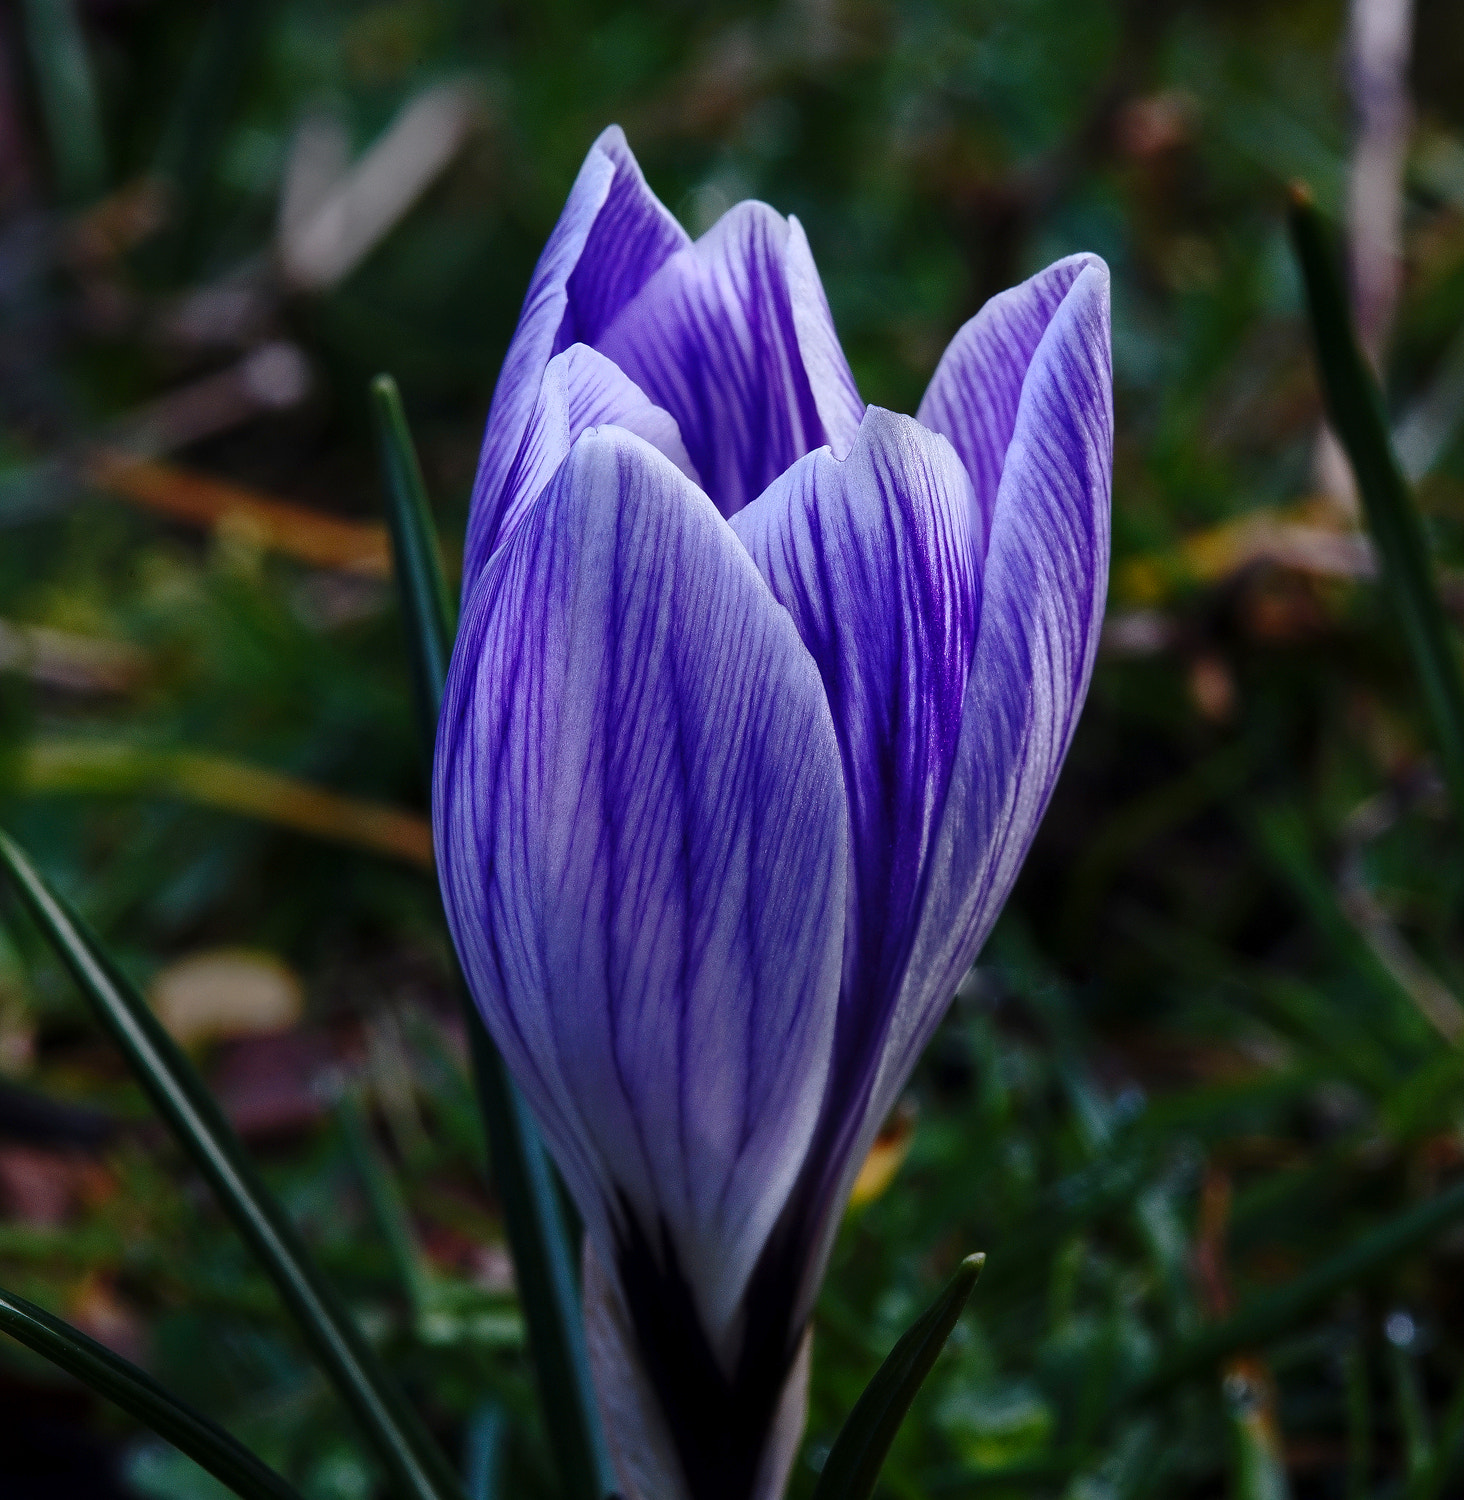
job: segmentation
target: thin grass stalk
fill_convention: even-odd
[[[616,1491],[616,1483],[603,1437],[588,1367],[574,1257],[553,1169],[529,1108],[508,1073],[459,974],[458,986],[470,1042],[471,1062],[496,1185],[498,1189],[545,1420],[568,1500],[597,1500]],[[371,391],[384,475],[398,594],[408,648],[416,708],[424,748],[430,761],[456,626],[420,466],[394,378],[381,374],[372,383]]]
[[[114,1404],[187,1456],[244,1500],[301,1500],[298,1491],[223,1428],[186,1404],[142,1370],[77,1329],[23,1299],[0,1289],[0,1329]]]
[[[870,1500],[886,1457],[915,1397],[949,1337],[979,1277],[986,1256],[980,1253],[966,1257],[939,1296],[903,1335],[880,1366],[847,1417],[827,1457],[812,1500]]]
[[[1464,1215],[1464,1180],[1392,1218],[1288,1284],[1257,1297],[1229,1317],[1179,1344],[1150,1374],[1127,1393],[1131,1400],[1142,1400],[1241,1351],[1261,1347],[1288,1334],[1348,1288],[1367,1279],[1394,1260],[1426,1243],[1454,1220]]]
[[[1382,394],[1359,345],[1336,257],[1323,221],[1305,188],[1295,187],[1291,198],[1290,229],[1303,279],[1319,374],[1329,419],[1352,465],[1367,521],[1381,560],[1384,582],[1400,620],[1423,691],[1456,817],[1464,821],[1464,685],[1455,644],[1440,600],[1423,523],[1393,446]]]
[[[131,1064],[136,1076],[272,1280],[319,1363],[352,1414],[402,1500],[461,1500],[462,1492],[453,1471],[311,1259],[296,1231],[259,1177],[241,1143],[189,1061],[162,1026],[143,997],[110,958],[97,939],[12,839],[0,832],[0,860],[39,927]]]

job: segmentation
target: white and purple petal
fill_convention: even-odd
[[[497,549],[468,596],[439,728],[433,823],[448,915],[473,995],[541,1124],[607,1268],[635,1241],[680,1270],[711,1348],[730,1362],[739,1300],[811,1137],[827,1071],[837,1002],[846,882],[847,818],[837,743],[816,666],[745,552],[705,496],[646,441],[613,426],[582,434],[528,515]]]
[[[927,896],[930,857],[955,762],[979,617],[979,528],[970,481],[950,443],[906,417],[870,407],[848,456],[840,462],[825,448],[801,460],[731,523],[780,603],[788,610],[819,669],[838,737],[850,814],[850,867],[840,1014],[825,1114],[857,1128]]]
[[[513,462],[505,476],[497,500],[497,513],[484,510],[478,535],[486,554],[490,555],[531,508],[580,435],[590,427],[613,424],[643,438],[673,462],[694,484],[697,478],[673,417],[655,404],[607,358],[582,344],[575,344],[551,359],[544,373],[538,397]]]
[[[860,1145],[872,1139],[1006,900],[1049,801],[1088,691],[1105,604],[1109,556],[1113,426],[1108,269],[1100,259],[1088,256],[1045,326],[1026,370],[993,504],[983,575],[980,625],[963,714],[957,759],[928,875],[928,896],[902,989],[892,1015]]]
[[[841,454],[852,439],[861,409],[802,230],[766,205],[749,201],[735,206],[696,243],[668,258],[595,344],[675,419],[705,488],[724,515],[735,514],[802,456],[828,443]]]
[[[1079,276],[1089,268],[1106,268],[1098,257],[1083,252],[1057,261],[1021,284],[991,298],[955,335],[943,356],[920,404],[918,421],[949,438],[970,474],[983,522],[983,550],[1028,370],[1048,327]]]
[[[489,555],[484,535],[493,529],[501,509],[501,489],[519,447],[549,359],[575,342],[592,343],[667,259],[690,243],[677,221],[650,191],[618,125],[604,130],[586,157],[559,220],[539,259],[494,393],[474,487],[464,559],[464,594]]]

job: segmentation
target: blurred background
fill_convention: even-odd
[[[454,1016],[365,389],[379,369],[400,379],[449,554],[456,555],[485,411],[533,264],[590,141],[620,122],[656,191],[694,233],[748,195],[801,217],[865,398],[911,412],[949,336],[990,295],[1070,250],[1095,249],[1112,265],[1117,435],[1111,608],[1091,699],[1058,793],[1013,901],[864,1172],[818,1313],[811,1423],[791,1493],[806,1497],[838,1424],[878,1361],[964,1252],[986,1249],[989,1268],[884,1471],[889,1497],[1408,1497],[1464,1493],[1464,1209],[1421,1228],[1416,1210],[1459,1176],[1464,1147],[1464,864],[1410,668],[1319,401],[1281,209],[1285,181],[1302,176],[1348,236],[1354,305],[1434,541],[1448,607],[1464,614],[1464,9],[1454,0],[700,0],[9,0],[0,14],[0,814],[102,933],[200,1064],[359,1318],[487,1497],[555,1494]],[[379,1483],[275,1300],[16,905],[0,926],[0,1283],[67,1316],[227,1423],[316,1500],[370,1500]],[[9,1342],[0,1347],[0,1495],[211,1500],[220,1487]]]

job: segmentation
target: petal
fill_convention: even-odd
[[[633,1323],[617,1281],[603,1269],[592,1247],[587,1244],[583,1258],[583,1306],[589,1363],[608,1446],[624,1500],[692,1500],[692,1491],[660,1398],[646,1371]],[[806,1427],[811,1356],[811,1332],[804,1332],[771,1409],[760,1453],[747,1454],[751,1485],[747,1500],[781,1500]],[[725,1466],[717,1474],[725,1481],[728,1477]]]
[[[944,353],[917,412],[919,422],[949,438],[970,473],[983,519],[983,536],[990,522],[1008,446],[1014,432],[1023,385],[1036,350],[1055,313],[1084,269],[1104,264],[1093,254],[1078,254],[1060,260],[1027,281],[990,299],[958,332]]]
[[[805,457],[732,522],[778,601],[788,609],[820,671],[838,737],[850,812],[850,869],[840,1012],[826,1112],[858,1125],[923,905],[929,860],[955,760],[978,620],[979,588],[974,501],[965,469],[949,443],[909,418],[870,407],[847,459],[838,461],[825,449]]]
[[[688,237],[647,186],[618,126],[604,130],[587,156],[555,228],[539,259],[496,387],[475,482],[465,557],[481,565],[487,554],[481,533],[492,529],[502,508],[500,490],[520,445],[549,358],[576,341],[592,342],[668,258],[689,243]],[[464,595],[475,576],[465,563]]]
[[[619,126],[612,126],[603,131],[593,149],[600,151],[613,165],[614,176],[602,206],[591,224],[580,259],[568,279],[565,317],[556,341],[556,352],[577,341],[593,345],[623,308],[638,294],[653,274],[673,255],[687,247],[691,240],[677,220],[650,190]]]
[[[753,1265],[802,1161],[824,1083],[834,1020],[844,904],[847,825],[836,741],[816,669],[790,621],[708,499],[646,442],[616,427],[582,435],[539,501],[486,566],[467,603],[440,723],[433,805],[440,874],[452,929],[475,1000],[542,1125],[603,1261],[613,1265],[635,1243],[685,1280],[708,1344],[729,1359],[735,1311]]]
[[[484,511],[475,539],[479,549],[468,561],[477,569],[531,508],[582,432],[593,426],[615,425],[640,436],[665,455],[693,482],[697,481],[674,418],[648,400],[642,391],[604,356],[582,344],[576,344],[550,360],[518,452],[504,480],[499,496],[500,518]]]
[[[645,1370],[627,1308],[618,1286],[602,1268],[591,1244],[586,1244],[582,1266],[583,1307],[588,1358],[603,1428],[623,1500],[692,1500],[676,1447],[656,1393]]]
[[[1095,256],[1080,270],[1037,345],[1025,379],[993,509],[983,580],[980,628],[963,713],[957,761],[931,865],[927,900],[903,992],[893,1017],[863,1137],[872,1139],[1004,904],[1049,801],[1088,689],[1104,610],[1109,559],[1113,424],[1108,270]]]
[[[695,244],[671,257],[618,316],[596,345],[676,418],[693,462],[713,500],[725,516],[737,512],[801,456],[830,441],[841,451],[852,438],[861,410],[802,231],[764,204],[746,201],[732,209]]]

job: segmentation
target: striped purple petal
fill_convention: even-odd
[[[587,1245],[583,1260],[583,1301],[589,1360],[603,1422],[623,1500],[705,1500],[707,1489],[695,1490],[689,1482],[676,1440],[661,1408],[661,1400],[647,1372],[634,1323],[616,1279],[602,1268],[592,1247]],[[781,1388],[770,1392],[769,1411],[761,1452],[750,1454],[747,1500],[781,1500],[801,1444],[807,1416],[812,1337],[805,1332],[786,1372],[780,1372]],[[731,1478],[723,1471],[717,1479]]]
[[[956,757],[979,616],[979,528],[970,481],[951,444],[909,418],[871,407],[848,456],[841,463],[825,448],[800,461],[732,522],[734,529],[794,622],[819,668],[838,737],[850,813],[850,872],[839,1021],[825,1112],[835,1130],[857,1131],[927,896],[931,854]]]
[[[826,1075],[837,1000],[845,895],[847,814],[834,729],[814,663],[744,550],[704,495],[646,441],[612,426],[583,434],[531,510],[493,555],[467,598],[439,730],[433,811],[439,868],[451,926],[475,1000],[543,1127],[604,1264],[679,1279],[714,1357],[730,1358],[739,1299],[811,1136]]]
[[[1060,260],[1018,286],[994,296],[956,334],[941,359],[916,415],[921,424],[948,437],[970,473],[982,518],[983,550],[1025,381],[1037,347],[1076,279],[1086,269],[1104,264],[1095,255],[1079,254]]]
[[[1050,798],[1089,687],[1105,603],[1109,554],[1113,424],[1108,269],[1099,258],[1087,257],[1048,321],[1026,370],[994,498],[983,574],[980,625],[965,701],[956,763],[927,878],[927,899],[902,988],[892,1014],[860,1144],[872,1139],[1004,903]]]
[[[485,510],[479,533],[486,555],[496,549],[533,505],[582,432],[593,426],[616,425],[643,438],[673,462],[694,484],[697,478],[673,417],[656,405],[607,358],[582,344],[575,344],[548,362],[532,414],[498,496],[498,516]]]
[[[494,531],[502,508],[501,491],[536,401],[542,377],[551,357],[577,342],[591,344],[667,259],[690,243],[684,231],[646,185],[619,126],[604,131],[589,152],[537,266],[496,387],[475,482],[465,550],[464,594],[489,555],[484,533]]]
[[[833,328],[826,301],[801,227],[758,202],[744,202],[731,210],[697,242],[668,259],[595,344],[676,419],[694,465],[709,495],[725,516],[735,514],[803,455],[828,443],[842,457],[856,433],[863,408]]]

